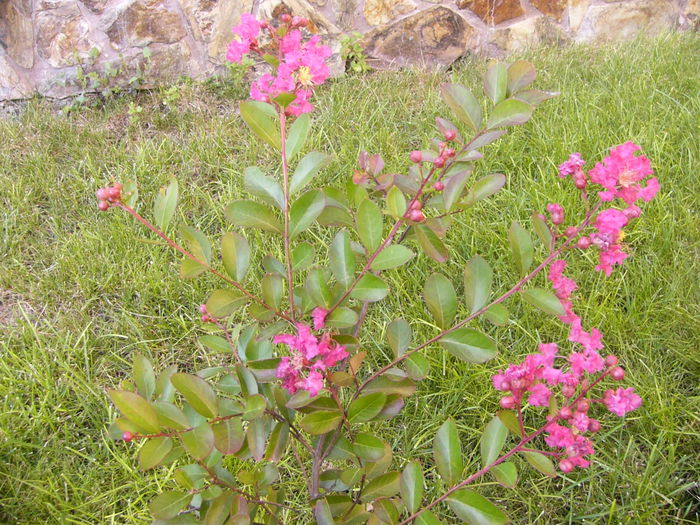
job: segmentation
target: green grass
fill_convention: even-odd
[[[121,212],[97,213],[93,191],[110,178],[137,179],[146,211],[156,190],[174,175],[180,182],[182,199],[178,218],[215,237],[226,225],[221,209],[242,192],[241,170],[254,162],[274,170],[274,159],[255,144],[233,108],[243,89],[183,85],[176,110],[161,111],[158,93],[140,94],[135,102],[145,108],[136,121],[127,115],[129,98],[67,116],[51,114],[51,104],[33,99],[17,118],[0,120],[0,307],[5,312],[0,341],[0,523],[128,524],[148,522],[147,501],[166,484],[169,471],[145,474],[135,471],[134,447],[109,441],[104,431],[114,413],[104,393],[129,373],[132,354],[140,350],[162,365],[177,362],[185,369],[204,366],[210,359],[194,341],[202,332],[196,307],[216,284],[210,277],[184,283],[177,278],[176,259]],[[700,512],[699,465],[700,293],[698,286],[700,227],[700,126],[700,38],[685,34],[612,46],[537,50],[526,55],[540,70],[537,88],[562,91],[562,96],[543,104],[531,121],[487,148],[478,172],[502,172],[508,175],[508,186],[494,198],[459,217],[449,236],[455,254],[442,271],[457,277],[466,259],[479,252],[492,262],[502,291],[515,281],[504,233],[514,218],[526,223],[532,212],[555,200],[576,211],[576,190],[556,176],[556,165],[576,150],[592,161],[600,160],[610,146],[632,139],[643,146],[663,186],[625,237],[633,256],[608,279],[592,271],[592,253],[572,264],[571,273],[582,284],[578,308],[588,326],[601,327],[608,349],[619,355],[629,373],[625,383],[639,390],[645,405],[624,419],[605,417],[592,467],[549,481],[522,467],[519,488],[510,492],[487,483],[481,490],[507,508],[515,523],[692,523]],[[408,151],[427,143],[436,116],[449,116],[439,97],[439,83],[449,78],[475,88],[486,64],[473,59],[445,74],[383,73],[337,80],[320,90],[311,146],[335,154],[323,184],[341,184],[351,175],[359,151],[382,152],[389,172],[406,169]],[[433,434],[449,414],[457,418],[471,470],[477,467],[478,432],[496,408],[498,396],[489,385],[492,372],[532,351],[539,340],[565,341],[565,327],[512,300],[513,324],[507,328],[482,327],[499,341],[501,356],[485,365],[467,366],[434,347],[428,352],[432,373],[398,418],[383,427],[384,436],[409,458],[429,458]],[[436,267],[422,256],[413,268],[387,274],[395,294],[371,311],[367,324],[374,335],[398,312],[412,323],[419,338],[434,333],[420,321],[426,314],[418,296],[423,281]],[[364,341],[374,363],[385,363],[388,350],[373,339]],[[255,258],[281,251],[254,234]],[[329,239],[330,231],[319,231],[318,238]]]

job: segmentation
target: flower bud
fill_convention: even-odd
[[[107,200],[109,196],[109,194],[107,188],[101,188],[96,191],[96,197],[100,200]]]
[[[455,156],[456,154],[455,150],[452,148],[445,148],[444,152],[443,153],[446,157],[450,158]]]
[[[563,385],[561,390],[562,394],[566,397],[571,397],[575,394],[576,390],[575,386],[569,385]]]
[[[444,185],[441,181],[437,181],[433,186],[433,188],[437,191],[441,191],[444,189]]]
[[[611,369],[610,371],[610,375],[613,379],[617,381],[622,381],[620,380],[624,379],[625,373],[624,369],[618,366],[616,367]]]
[[[410,156],[410,160],[415,163],[420,163],[422,160],[422,152],[419,150],[415,150],[411,152]]]
[[[568,237],[572,237],[576,234],[578,230],[576,227],[572,226],[568,227],[567,227],[565,231],[565,235]]]
[[[589,401],[585,399],[581,399],[581,400],[577,402],[576,407],[577,411],[581,412],[585,412],[584,413],[588,411],[590,407],[590,405]]]
[[[563,460],[559,462],[559,467],[562,472],[567,473],[571,472],[574,468],[574,464],[568,459],[563,459]]]
[[[501,399],[499,405],[504,409],[512,409],[516,407],[516,402],[514,397],[512,396],[506,396],[502,398]]]
[[[134,435],[130,432],[127,431],[123,433],[122,436],[123,441],[128,442],[132,441],[132,440],[134,437]]]
[[[438,156],[433,162],[434,166],[438,168],[439,168],[443,167],[445,163],[445,159],[441,156]]]
[[[280,21],[284,23],[289,23],[292,19],[291,15],[287,13],[283,13],[280,17]]]
[[[447,141],[451,141],[455,139],[456,137],[456,131],[454,130],[445,130],[444,135],[445,140]]]
[[[199,307],[199,309],[200,313],[205,314],[207,313],[207,309],[206,304],[201,304]]]
[[[422,202],[418,201],[420,200],[416,200],[411,203],[410,208],[413,210],[421,210],[423,206]]]
[[[203,314],[200,319],[201,319],[201,322],[205,323],[210,322],[211,319],[209,315],[207,314]]]
[[[107,188],[108,195],[108,199],[112,201],[116,201],[120,200],[121,194],[121,185],[116,185],[111,187]]]
[[[614,355],[610,354],[612,355],[608,355],[605,359],[605,366],[608,367],[612,367],[618,364],[618,358]]]
[[[589,237],[583,237],[579,238],[576,245],[576,246],[581,249],[587,249],[591,244],[592,243]]]
[[[598,420],[594,419],[590,419],[588,427],[589,432],[590,432],[594,433],[599,431],[601,427],[600,423]]]
[[[105,200],[100,200],[98,203],[98,209],[101,211],[107,211],[109,207],[109,203]]]
[[[295,16],[292,19],[292,25],[296,27],[305,27],[307,26],[309,22],[307,18]]]
[[[421,210],[417,209],[414,209],[409,212],[409,218],[413,221],[418,222],[422,222],[425,218],[425,217]]]
[[[570,408],[568,407],[562,407],[559,411],[559,416],[564,419],[568,419],[572,416],[572,412]]]
[[[638,206],[632,205],[627,208],[623,210],[622,211],[625,216],[629,219],[633,219],[639,217],[641,214],[641,210]]]

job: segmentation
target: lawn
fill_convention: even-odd
[[[177,277],[177,259],[121,212],[98,213],[93,192],[111,178],[138,180],[145,214],[156,190],[174,175],[180,182],[179,222],[196,226],[213,237],[227,226],[222,207],[242,194],[241,171],[254,163],[273,166],[274,159],[255,143],[234,108],[246,87],[233,82],[182,83],[169,110],[162,105],[163,92],[142,93],[64,115],[55,112],[52,103],[34,99],[0,124],[0,523],[132,524],[149,522],[148,501],[168,483],[169,469],[146,474],[136,471],[135,446],[109,440],[104,431],[115,413],[104,392],[129,374],[132,354],[141,351],[163,366],[177,361],[183,369],[206,366],[209,358],[195,340],[203,331],[197,307],[216,283],[208,277],[184,282]],[[449,235],[454,254],[441,272],[458,276],[465,261],[478,252],[492,262],[501,291],[515,283],[505,233],[514,218],[528,225],[531,213],[554,201],[575,208],[576,190],[556,176],[556,166],[576,150],[592,161],[601,160],[609,147],[631,139],[642,145],[661,182],[661,191],[629,229],[625,241],[633,256],[608,279],[592,271],[592,253],[572,264],[572,274],[581,284],[579,311],[588,325],[601,327],[607,348],[619,356],[627,370],[626,386],[635,386],[645,403],[623,420],[608,416],[596,440],[597,450],[592,467],[550,480],[523,468],[518,488],[509,492],[486,480],[483,491],[507,509],[515,523],[696,523],[700,516],[699,386],[700,382],[700,188],[700,37],[689,33],[604,47],[586,46],[535,50],[524,55],[541,70],[535,87],[563,93],[540,107],[531,121],[489,146],[477,170],[507,174],[506,189],[458,217]],[[341,78],[319,89],[313,134],[307,147],[332,152],[335,161],[324,171],[324,184],[342,184],[352,174],[359,151],[381,152],[390,171],[406,169],[408,151],[423,146],[432,135],[435,116],[450,116],[438,93],[444,80],[462,82],[476,91],[486,63],[467,59],[448,73],[399,72]],[[539,340],[565,340],[565,327],[513,300],[511,325],[499,328],[482,325],[499,343],[500,357],[483,365],[466,365],[434,346],[428,353],[432,371],[399,417],[381,427],[383,435],[409,458],[428,458],[434,432],[449,414],[457,419],[472,471],[478,467],[478,433],[497,406],[499,396],[490,385],[491,373],[531,352]],[[368,324],[376,332],[398,312],[415,325],[427,314],[416,296],[436,264],[422,256],[410,271],[393,271],[388,278],[395,295],[369,312]],[[374,363],[385,364],[388,350],[369,338],[364,343]],[[280,250],[252,235],[257,259]],[[318,230],[319,238],[330,239],[330,232]]]

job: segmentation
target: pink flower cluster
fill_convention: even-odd
[[[322,372],[334,366],[349,355],[344,346],[338,344],[330,338],[330,334],[326,333],[319,338],[314,335],[308,325],[297,323],[297,334],[281,334],[274,337],[273,342],[277,344],[286,344],[291,350],[291,356],[282,357],[276,371],[276,377],[282,380],[282,386],[292,394],[299,390],[307,390],[313,398],[324,388],[324,376]]]
[[[602,375],[607,375],[616,380],[624,379],[624,370],[617,366],[617,358],[611,355],[604,360],[594,349],[585,353],[573,353],[566,360],[569,369],[565,371],[554,366],[558,351],[555,343],[539,344],[539,352],[527,356],[522,364],[509,366],[506,370],[493,376],[493,385],[497,390],[510,393],[500,400],[501,406],[506,409],[519,408],[527,395],[527,404],[535,406],[549,406],[554,387],[559,387],[563,398],[572,399],[579,391],[579,396],[570,401],[553,416],[548,417],[548,422],[545,427],[545,442],[550,447],[563,449],[559,466],[562,471],[569,472],[576,466],[586,468],[590,463],[587,457],[594,453],[592,440],[583,434],[598,432],[601,423],[588,414],[593,402],[603,403],[612,413],[621,416],[641,406],[641,399],[632,388],[608,389],[602,399],[587,398],[591,385],[596,383],[600,378],[592,382],[587,375],[605,370]]]
[[[644,187],[640,182],[653,173],[650,161],[646,156],[634,154],[641,148],[632,142],[627,142],[621,145],[611,148],[610,155],[605,158],[586,174],[582,168],[585,163],[579,152],[572,154],[567,161],[559,165],[559,176],[572,175],[576,186],[583,191],[586,187],[588,180],[603,187],[604,191],[597,192],[602,201],[611,201],[619,197],[627,206],[624,210],[611,209],[605,210],[597,216],[594,225],[597,231],[588,237],[581,237],[577,243],[577,247],[585,249],[592,244],[600,250],[600,262],[595,268],[609,276],[612,272],[614,266],[621,264],[627,257],[620,244],[622,237],[622,228],[641,214],[641,209],[634,204],[639,200],[650,201],[659,190],[658,178],[648,178]],[[556,224],[554,214],[551,221]]]
[[[569,341],[578,343],[583,346],[583,352],[571,354],[576,358],[576,366],[580,367],[590,373],[602,370],[602,361],[596,351],[603,348],[602,340],[603,334],[594,327],[589,333],[582,329],[581,319],[573,310],[571,296],[572,292],[577,288],[576,282],[572,279],[565,276],[563,272],[566,267],[566,261],[559,259],[553,262],[550,266],[548,278],[552,283],[553,288],[565,311],[565,315],[559,319],[570,326]]]
[[[234,28],[235,40],[230,44],[227,56],[228,61],[240,62],[243,55],[254,49],[261,53],[257,46],[257,38],[262,27],[269,29],[273,44],[277,49],[279,62],[272,74],[265,74],[251,84],[250,97],[255,100],[269,102],[284,94],[294,94],[294,99],[286,108],[287,113],[297,116],[314,110],[310,101],[313,86],[322,84],[330,76],[330,71],[325,61],[332,53],[330,47],[321,45],[319,36],[313,36],[304,43],[302,34],[299,28],[307,25],[308,21],[298,17],[291,18],[288,14],[283,20],[284,31],[276,31],[266,22],[260,22],[248,14],[244,14],[240,24]]]

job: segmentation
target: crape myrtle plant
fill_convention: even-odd
[[[483,104],[464,85],[446,84],[440,89],[454,120],[436,118],[438,134],[425,149],[407,154],[403,173],[386,173],[381,156],[360,153],[358,168],[341,187],[313,188],[313,180],[329,161],[328,154],[303,151],[312,123],[312,90],[327,79],[330,50],[306,32],[307,20],[286,15],[271,23],[244,14],[227,57],[237,63],[246,54],[268,64],[270,70],[252,83],[249,100],[240,103],[240,114],[256,138],[280,156],[278,177],[254,166],[244,169],[243,184],[251,198],[230,203],[224,213],[232,227],[219,238],[220,261],[214,259],[211,240],[191,226],[180,227],[182,243],[169,236],[179,194],[174,180],[156,196],[151,221],[136,211],[136,186],[115,183],[97,191],[100,210],[121,209],[183,256],[179,274],[188,279],[209,272],[222,281],[199,308],[206,333],[198,339],[220,365],[187,374],[173,365],[156,372],[144,355],[134,357],[133,377],[108,393],[120,413],[109,430],[113,437],[137,448],[139,465],[144,471],[166,465],[173,480],[149,505],[156,523],[246,524],[251,523],[387,524],[508,523],[507,512],[478,493],[478,484],[491,478],[507,489],[516,486],[519,470],[527,464],[548,477],[590,466],[595,437],[611,413],[621,417],[642,404],[632,388],[617,386],[626,376],[615,355],[604,351],[601,333],[576,314],[577,283],[566,275],[567,259],[592,250],[600,261],[594,269],[608,275],[628,256],[622,243],[623,228],[641,215],[640,205],[659,190],[648,160],[631,141],[611,149],[610,154],[588,171],[580,154],[574,154],[558,168],[582,199],[568,210],[553,202],[531,219],[537,243],[526,227],[514,221],[507,233],[513,264],[510,289],[499,296],[492,295],[493,268],[482,256],[474,255],[463,269],[463,296],[457,296],[454,277],[438,271],[451,254],[444,240],[454,217],[500,190],[507,180],[501,173],[474,177],[485,147],[506,133],[508,128],[527,122],[538,104],[556,94],[529,88],[537,74],[532,64],[523,61],[489,66],[483,84],[486,99]],[[473,324],[481,315],[496,325],[508,322],[507,303],[517,298],[568,325],[568,341],[541,342],[525,360],[493,374],[493,387],[500,392],[500,408],[478,437],[482,468],[466,471],[462,448],[473,442],[459,434],[454,418],[447,419],[434,436],[432,460],[398,462],[394,456],[407,457],[376,434],[377,423],[395,418],[430,370],[426,354],[443,351],[476,366],[495,357],[498,344]],[[383,274],[412,263],[418,253],[435,261],[437,270],[422,285],[432,338],[414,341],[411,325],[398,314],[379,328],[363,324],[369,309],[391,293]],[[257,228],[280,248],[256,265],[246,233]],[[366,343],[385,344],[393,353],[392,361],[367,356]],[[423,497],[426,483],[436,486],[434,499]]]

